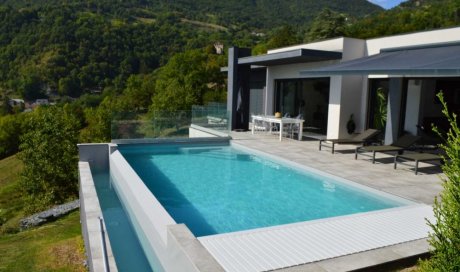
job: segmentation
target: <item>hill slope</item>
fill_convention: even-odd
[[[49,7],[63,5],[67,5],[106,12],[114,9],[118,15],[123,16],[127,15],[171,12],[178,13],[188,19],[196,20],[221,25],[228,27],[242,24],[251,28],[265,29],[276,27],[284,24],[297,25],[305,25],[310,23],[317,13],[326,8],[356,17],[361,17],[384,9],[365,0],[259,0],[227,0],[223,1],[207,0],[135,0],[114,2],[106,0],[98,1],[93,0],[87,1],[41,0],[4,0],[3,4],[19,8],[28,7]]]
[[[45,97],[47,92],[76,97],[86,92],[98,91],[112,85],[118,90],[123,89],[128,78],[133,74],[147,74],[164,64],[175,53],[194,48],[208,47],[218,40],[226,45],[253,46],[260,37],[252,34],[253,31],[266,33],[285,24],[292,24],[304,27],[325,7],[357,16],[362,16],[382,9],[364,0],[330,0],[326,1],[304,0],[228,0],[224,1],[204,0],[136,0],[123,1],[101,0],[5,0],[0,2],[0,91],[16,93],[27,100]]]

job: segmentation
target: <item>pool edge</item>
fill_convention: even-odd
[[[85,252],[87,259],[87,264],[90,271],[103,271],[106,264],[103,255],[104,253],[101,239],[100,222],[99,217],[102,217],[102,212],[96,191],[89,163],[88,161],[79,161],[79,186],[80,208],[80,220],[82,228],[82,234],[85,246]],[[105,241],[105,245],[108,265],[109,269],[113,272],[118,271],[112,250],[109,237],[106,228],[104,220],[103,225]]]

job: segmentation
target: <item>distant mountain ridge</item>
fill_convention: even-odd
[[[361,17],[384,10],[381,7],[365,0],[267,0],[226,0],[222,1],[210,0],[132,0],[115,2],[107,0],[95,1],[96,0],[82,1],[60,0],[2,0],[0,4],[11,6],[16,8],[49,7],[62,5],[98,8],[102,11],[107,10],[109,6],[111,10],[120,7],[120,15],[133,14],[141,14],[145,15],[168,12],[179,13],[185,18],[229,27],[240,25],[261,30],[276,27],[287,24],[292,25],[308,25],[320,11],[326,8],[355,17]]]

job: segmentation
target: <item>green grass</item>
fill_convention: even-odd
[[[14,234],[5,234],[0,237],[0,271],[85,271],[83,264],[84,257],[83,250],[83,245],[79,220],[79,212],[74,212],[54,222],[35,228]]]
[[[23,210],[24,208],[24,203],[22,199],[22,191],[19,184],[19,176],[23,166],[21,161],[15,156],[11,156],[0,161],[0,235],[3,233],[7,233],[16,232],[18,229],[18,223],[20,219],[24,214]]]
[[[84,256],[83,251],[84,247],[81,235],[81,227],[79,221],[79,212],[74,212],[52,223],[48,223],[42,226],[19,232],[19,220],[25,216],[24,208],[25,204],[23,200],[22,193],[19,182],[20,173],[23,167],[21,161],[15,156],[11,156],[0,161],[0,271],[85,271],[83,264]]]

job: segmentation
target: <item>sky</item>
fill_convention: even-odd
[[[381,6],[386,9],[389,9],[395,6],[399,5],[399,3],[407,1],[405,0],[368,0],[371,2],[380,6]]]

